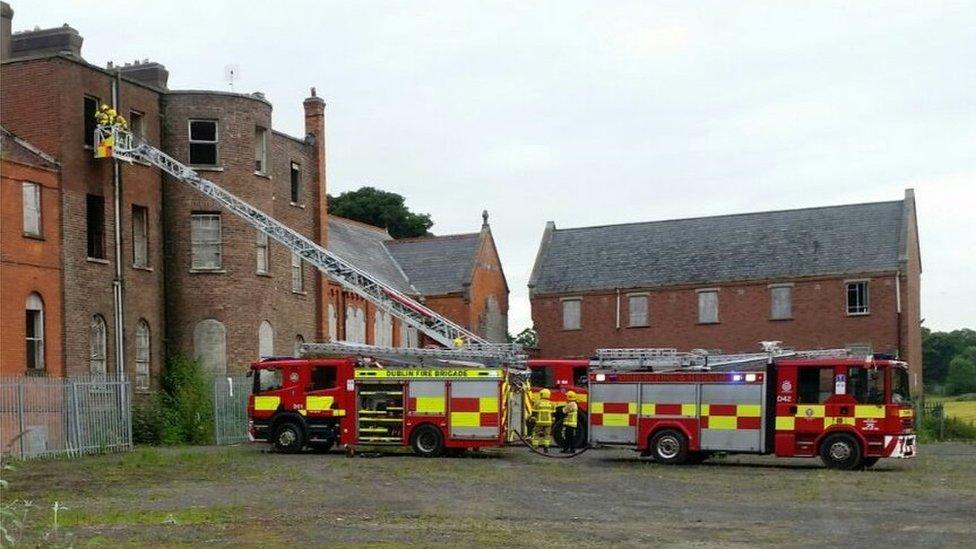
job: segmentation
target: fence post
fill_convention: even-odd
[[[25,459],[26,455],[26,450],[24,444],[25,436],[25,431],[24,400],[24,382],[18,382],[18,412],[19,434],[18,440],[20,448],[21,459]]]

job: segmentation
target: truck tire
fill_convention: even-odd
[[[585,412],[578,412],[577,420],[576,439],[574,447],[578,449],[586,448],[588,442],[587,433],[587,418]],[[554,443],[557,447],[564,447],[564,437],[563,424],[564,418],[559,418],[554,423],[552,429],[552,436]]]
[[[688,445],[687,438],[679,431],[672,429],[665,429],[654,434],[651,438],[649,448],[651,456],[658,462],[664,464],[682,464],[686,462],[688,458]]]
[[[820,455],[823,462],[828,468],[843,470],[851,470],[860,467],[862,462],[861,449],[857,440],[852,435],[840,433],[828,436],[824,440],[820,446]]]
[[[425,424],[414,429],[411,435],[411,446],[415,454],[422,457],[435,457],[441,455],[444,449],[444,444],[443,437],[439,429],[434,426],[429,424]]]
[[[286,420],[279,423],[274,430],[273,439],[273,445],[278,452],[285,453],[296,453],[302,450],[304,446],[304,433],[301,427],[295,422],[290,420]]]

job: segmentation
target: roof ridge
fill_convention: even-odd
[[[904,199],[900,200],[867,202],[798,208],[736,213],[689,217],[685,218],[675,218],[647,221],[640,221],[624,223],[595,225],[579,227],[559,228],[554,229],[555,232],[562,232],[613,227],[620,227],[638,225],[647,225],[659,223],[664,223],[680,221],[692,221],[696,220],[741,217],[767,214],[808,211],[811,210],[824,210],[848,207],[903,203]]]
[[[432,235],[394,239],[390,244],[430,241],[441,239],[442,240],[457,240],[465,238],[478,237],[481,233],[479,232],[474,232],[470,233],[461,233],[445,235]]]
[[[332,219],[352,225],[359,226],[382,234],[392,239],[388,232],[385,228],[375,226],[367,223],[352,219],[333,214],[328,214],[330,219]]]

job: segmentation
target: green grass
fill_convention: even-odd
[[[209,524],[232,522],[241,516],[241,507],[232,506],[224,507],[195,507],[165,510],[151,510],[127,508],[103,510],[69,509],[60,513],[58,521],[60,526],[115,526],[161,524],[170,522],[178,525]]]

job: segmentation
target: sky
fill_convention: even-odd
[[[976,326],[976,236],[973,215],[976,199],[976,5],[972,2],[648,2],[464,2],[303,2],[177,1],[159,2],[12,0],[14,30],[70,24],[84,36],[83,57],[98,66],[147,58],[167,65],[170,89],[230,89],[224,75],[228,64],[240,67],[234,92],[262,91],[274,105],[273,127],[295,135],[303,135],[302,103],[312,85],[327,102],[328,185],[331,195],[369,185],[405,195],[409,208],[433,215],[435,234],[478,231],[486,208],[510,288],[510,332],[531,326],[527,283],[546,220],[562,228],[899,199],[909,187],[915,189],[922,256],[922,314],[925,326],[937,330]]]

